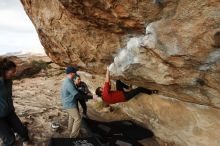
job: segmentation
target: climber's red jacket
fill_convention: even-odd
[[[121,102],[125,102],[126,101],[125,99],[124,92],[122,91],[110,91],[111,89],[111,84],[110,86],[109,82],[105,82],[105,83],[102,94],[102,98],[105,103],[109,104],[113,104]]]

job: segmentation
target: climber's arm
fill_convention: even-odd
[[[109,84],[110,80],[110,76],[109,69],[107,67],[106,75],[105,82],[108,82]]]

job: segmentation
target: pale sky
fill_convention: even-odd
[[[31,21],[25,12],[20,1],[21,0],[0,0],[0,54],[10,53],[15,52],[38,53],[43,53],[44,51],[42,46],[40,43],[38,36],[34,27]]]

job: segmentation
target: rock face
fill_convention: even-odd
[[[140,86],[151,88],[156,88],[160,90],[159,96],[145,97],[140,97],[122,105],[126,113],[130,116],[153,130],[158,137],[164,140],[176,143],[183,146],[219,146],[220,142],[218,138],[220,134],[218,130],[220,127],[219,123],[220,117],[220,10],[220,0],[166,0],[161,5],[154,4],[152,0],[141,1],[133,0],[85,0],[81,1],[73,0],[39,0],[35,1],[27,0],[21,0],[27,13],[33,22],[48,56],[55,62],[62,66],[71,64],[80,66],[83,70],[95,74],[102,75],[105,71],[106,66],[110,65],[110,70],[114,78],[120,78],[127,82]]]

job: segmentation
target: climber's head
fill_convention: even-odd
[[[102,97],[103,88],[102,87],[98,87],[95,92],[97,96]]]

